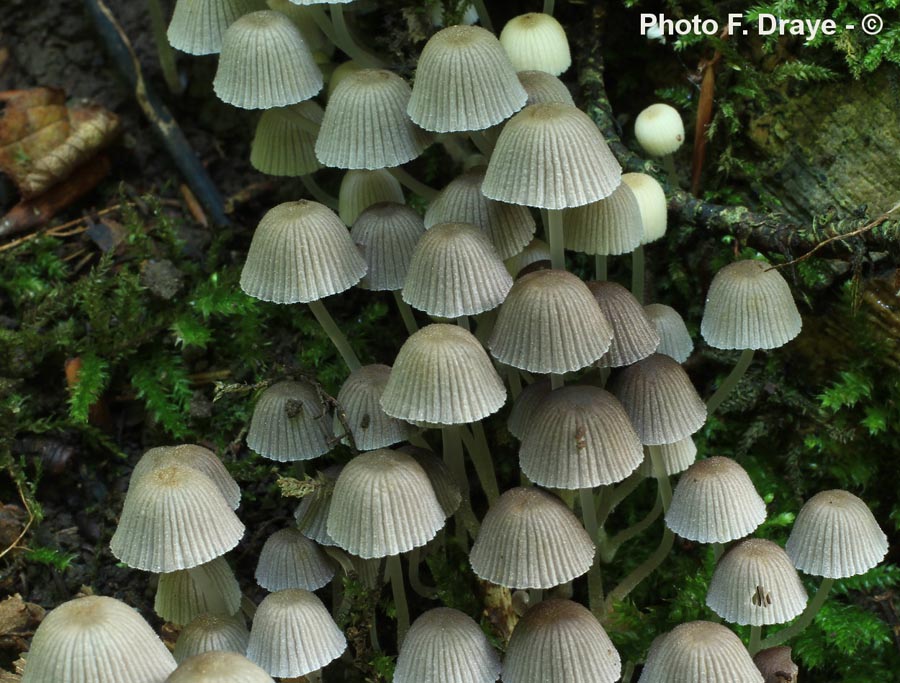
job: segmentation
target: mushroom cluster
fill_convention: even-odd
[[[310,378],[274,377],[257,396],[246,440],[249,451],[279,463],[320,460],[343,443],[354,453],[348,461],[324,464],[290,525],[270,533],[259,554],[254,578],[268,594],[257,607],[243,595],[225,554],[241,541],[240,492],[215,454],[193,444],[152,449],[137,464],[110,549],[129,567],[159,574],[155,610],[161,618],[183,626],[173,660],[132,610],[108,598],[82,598],[55,609],[36,633],[23,683],[267,681],[311,675],[343,655],[348,641],[334,619],[345,610],[342,579],[351,574],[376,589],[390,582],[397,630],[396,681],[611,682],[621,678],[623,663],[604,627],[617,606],[673,551],[674,536],[712,545],[718,562],[706,602],[723,620],[753,628],[746,646],[728,626],[707,622],[683,623],[653,642],[640,681],[762,681],[751,655],[787,640],[811,620],[834,580],[865,572],[884,558],[887,541],[865,504],[845,490],[818,493],[800,512],[786,547],[751,535],[766,518],[765,504],[741,464],[721,455],[697,460],[693,437],[741,379],[757,351],[778,348],[797,336],[802,322],[786,280],[761,260],[743,260],[723,268],[712,281],[699,330],[709,347],[741,351],[736,368],[704,402],[683,365],[695,348],[684,319],[665,303],[644,304],[643,247],[666,233],[666,197],[651,175],[624,173],[600,131],[558,78],[572,63],[564,30],[551,15],[529,14],[513,19],[498,37],[482,26],[460,25],[436,30],[421,52],[412,86],[352,35],[341,3],[235,0],[178,0],[168,35],[174,47],[196,54],[220,52],[214,92],[228,105],[261,110],[250,162],[265,174],[300,177],[311,195],[272,207],[258,222],[239,282],[243,292],[270,305],[308,305],[348,368],[347,378],[333,403]],[[423,557],[452,545],[467,554],[472,573],[511,607],[518,600],[503,659],[472,617],[442,605],[420,576]],[[323,300],[357,286],[362,297],[391,291],[408,334],[395,357],[360,360],[357,347],[327,311]],[[651,156],[670,155],[684,140],[682,121],[671,107],[657,105],[638,117],[636,135]],[[603,573],[623,544],[664,519],[659,547],[613,586],[604,586]],[[438,144],[459,173],[438,193],[403,166]],[[648,479],[655,481],[653,503],[639,524],[612,533],[609,514]],[[481,423],[508,406],[508,435],[519,442],[517,479]],[[587,283],[567,269],[566,249],[596,256],[596,279]],[[607,258],[632,253],[632,289],[607,279]],[[344,170],[338,201],[328,196],[313,177],[321,167]],[[796,570],[823,577],[823,586],[810,602]],[[411,622],[407,586],[432,605]],[[120,670],[126,636],[141,665]],[[334,47],[353,59],[326,71]],[[424,216],[406,202],[407,191],[428,203]],[[762,639],[761,628],[798,618],[793,624]],[[81,657],[72,669],[59,660],[77,649]],[[331,608],[315,593],[332,583]]]

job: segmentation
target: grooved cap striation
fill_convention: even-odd
[[[129,482],[129,489],[143,476],[148,472],[172,464],[178,464],[188,466],[206,475],[218,488],[232,509],[237,509],[240,503],[241,494],[239,486],[227,470],[221,460],[211,450],[195,444],[179,444],[181,445],[151,448],[136,463]]]
[[[616,255],[629,253],[640,245],[643,232],[643,225],[639,205],[633,192],[626,183],[621,183],[612,194],[603,199],[580,206],[563,210],[562,217],[566,247],[571,250],[598,255]]]
[[[660,342],[660,337],[655,327],[646,314],[642,306],[628,289],[614,282],[596,281],[587,284],[613,330],[613,337],[609,351],[598,361],[598,365],[609,367],[622,367],[637,362],[655,352]]]
[[[679,363],[684,363],[693,351],[694,347],[693,341],[682,317],[674,308],[663,304],[654,303],[647,305],[644,309],[646,314],[654,324],[660,336],[660,343],[657,352],[671,357]]]
[[[264,589],[271,592],[288,589],[300,589],[314,591],[328,584],[335,574],[334,564],[316,543],[308,538],[296,528],[288,528],[274,532],[265,542],[259,556],[255,574],[256,581]]]
[[[313,173],[321,167],[314,151],[316,136],[308,130],[304,123],[318,124],[322,122],[323,111],[319,105],[312,101],[306,101],[291,106],[266,109],[259,119],[251,146],[250,160],[252,167],[268,175],[297,177]]]
[[[249,638],[249,632],[241,615],[232,616],[203,614],[193,620],[183,628],[176,641],[173,653],[176,661],[180,663],[190,657],[211,651],[226,651],[245,654]]]
[[[266,4],[261,0],[177,0],[167,31],[167,38],[172,47],[188,54],[201,55],[218,53],[221,49],[224,34],[229,25],[241,16],[251,11],[263,9]]]
[[[313,459],[331,450],[331,420],[315,388],[310,383],[287,380],[272,385],[261,394],[255,406],[247,436],[247,444],[250,449],[267,458],[281,462]]]
[[[273,679],[262,669],[237,652],[228,652],[212,651],[194,656],[182,662],[175,671],[166,679],[165,683],[274,683]]]
[[[356,219],[351,230],[351,238],[359,248],[368,266],[367,274],[359,283],[360,288],[378,291],[398,290],[403,287],[415,247],[425,230],[422,219],[414,210],[404,205],[393,202],[382,202],[367,207]]]
[[[203,614],[235,615],[240,608],[241,590],[233,571],[224,557],[219,557],[193,568],[160,574],[154,604],[154,610],[163,620],[178,624],[187,624]]]

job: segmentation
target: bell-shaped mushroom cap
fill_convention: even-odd
[[[316,156],[324,166],[348,169],[378,169],[398,166],[418,157],[429,144],[428,135],[409,120],[406,109],[411,93],[409,85],[400,76],[383,69],[363,69],[346,75],[330,96],[315,147]]]
[[[684,126],[679,112],[671,106],[663,103],[656,103],[642,110],[635,121],[635,135],[639,143],[646,153],[653,157],[661,157],[675,152],[683,144],[685,137]]]
[[[232,509],[237,509],[240,503],[241,493],[237,483],[229,473],[219,458],[210,450],[201,446],[193,444],[182,444],[174,446],[153,448],[147,451],[136,464],[131,476],[129,488],[146,473],[155,469],[172,464],[181,464],[195,469],[209,477],[218,488]]]
[[[339,216],[346,225],[353,225],[362,212],[374,204],[389,202],[403,204],[405,199],[402,187],[399,182],[389,171],[382,169],[376,170],[351,170],[344,174],[339,190]]]
[[[294,105],[267,109],[259,119],[251,146],[250,161],[252,166],[263,173],[278,176],[300,176],[312,173],[321,167],[314,153],[316,137],[308,128],[308,124],[320,124],[324,113],[319,105],[311,100]]]
[[[736,634],[723,625],[705,621],[695,621],[678,625],[670,632],[655,640],[649,652],[638,683],[763,683],[763,678],[755,666],[748,652]]]
[[[528,426],[536,410],[552,390],[550,380],[537,380],[526,387],[515,401],[507,421],[508,430],[513,436],[521,441]]]
[[[344,291],[358,282],[366,274],[366,264],[339,217],[324,205],[309,200],[301,200],[281,204],[268,211],[260,222],[254,234],[240,280],[241,289],[252,297],[277,303],[307,303]]]
[[[706,407],[683,368],[669,356],[656,353],[622,370],[613,383],[613,392],[622,403],[643,443],[647,445],[658,445],[677,442],[699,430],[705,422],[707,413]]]
[[[256,403],[247,436],[248,448],[267,458],[281,462],[313,459],[331,450],[331,420],[315,388],[307,382],[293,381],[282,381],[270,386],[260,396]]]
[[[165,683],[274,683],[273,679],[262,669],[242,655],[234,652],[227,652],[211,651],[191,657],[182,662],[174,672],[166,679]]]
[[[573,512],[554,495],[534,487],[506,490],[488,510],[472,548],[469,559],[474,572],[479,578],[510,588],[550,588],[571,580],[587,572],[593,563],[594,544]]]
[[[645,312],[655,325],[660,337],[660,343],[657,349],[657,353],[667,355],[680,363],[684,363],[693,351],[694,346],[693,341],[682,317],[674,308],[663,304],[654,303],[644,307]]]
[[[621,182],[621,168],[596,125],[586,114],[572,106],[560,103],[529,105],[504,126],[491,157],[482,187],[483,194],[494,200],[549,209],[559,209],[584,205],[610,196]]]
[[[627,184],[621,183],[617,189],[608,197],[585,205],[564,210],[563,220],[566,248],[590,254],[615,255],[629,253],[642,243],[643,225],[639,206],[635,195]]]
[[[523,275],[515,282],[500,310],[488,346],[495,358],[510,366],[538,373],[563,373],[580,369],[594,363],[609,349],[612,338],[612,329],[586,284],[575,275],[561,270],[544,270]]]
[[[65,602],[48,613],[34,634],[21,683],[160,683],[176,668],[175,660],[151,628],[135,610],[119,600],[101,596],[87,596]]]
[[[391,373],[391,368],[386,365],[375,364],[364,366],[352,372],[344,382],[337,397],[337,401],[343,412],[343,416],[335,415],[334,422],[334,430],[337,435],[345,433],[345,422],[353,437],[354,444],[358,450],[365,451],[386,447],[407,439],[412,432],[412,425],[387,415],[381,407],[380,401]]]
[[[571,385],[551,392],[534,409],[524,431],[519,456],[522,472],[532,481],[542,486],[564,489],[580,489],[609,484],[623,480],[640,465],[643,459],[643,448],[621,404],[609,393],[597,387]]]
[[[773,349],[784,345],[798,335],[801,329],[802,321],[788,284],[781,274],[764,262],[755,260],[744,260],[727,265],[715,274],[709,290],[701,324],[701,334],[711,347],[723,349]]]
[[[720,559],[712,578],[706,598],[706,605],[728,622],[745,625],[765,625],[786,623],[804,611],[807,600],[807,594],[789,557],[781,547],[769,540],[752,538],[740,542],[734,546]]]
[[[394,683],[422,683],[426,681],[453,681],[457,683],[494,683],[500,675],[500,659],[480,627],[471,617],[455,609],[440,607],[425,612],[414,622],[401,646],[393,678]]]
[[[562,26],[552,15],[532,12],[517,16],[507,22],[500,34],[499,39],[511,62],[517,71],[530,70],[542,71],[557,77],[571,66],[571,56],[567,36]]]
[[[685,471],[696,461],[697,447],[692,437],[688,436],[674,443],[658,445],[659,451],[664,467],[666,475],[671,476]],[[645,456],[641,466],[641,472],[644,477],[653,477],[654,475],[651,458]]]
[[[317,473],[317,476],[324,480],[326,485],[303,497],[294,514],[298,529],[308,538],[323,546],[332,546],[337,545],[327,532],[327,519],[330,509],[333,486],[344,465],[332,465]]]
[[[485,231],[501,259],[507,259],[521,252],[532,239],[536,228],[535,222],[529,210],[522,206],[493,201],[484,196],[480,190],[486,170],[482,165],[464,172],[448,184],[429,205],[425,215],[425,225],[428,229],[438,224],[447,222],[470,223]]]
[[[598,365],[608,367],[620,367],[632,364],[655,352],[660,342],[660,337],[655,327],[646,314],[642,306],[630,291],[618,283],[606,281],[588,282],[588,286],[613,329],[613,338],[608,352],[599,360]]]
[[[480,343],[471,333],[455,325],[433,324],[421,329],[409,337],[399,351],[381,401],[382,407],[387,414],[406,421],[442,425],[452,425],[473,422],[494,413],[502,407],[506,399],[506,388]]]
[[[359,248],[368,266],[367,274],[359,283],[360,288],[378,291],[402,289],[415,246],[425,231],[422,218],[411,208],[395,202],[382,202],[367,207],[356,219],[351,230],[351,238]]]
[[[431,315],[446,318],[455,318],[466,315],[475,315],[497,307],[504,300],[512,285],[512,279],[484,232],[475,226],[467,223],[442,223],[431,228],[421,237],[414,251],[402,292],[403,300],[415,308]]]
[[[665,516],[666,525],[680,537],[704,543],[725,543],[745,537],[754,531],[766,518],[765,503],[759,495],[746,471],[734,460],[723,457],[712,457],[694,463],[681,477],[674,491],[669,509]]]
[[[664,190],[657,180],[649,175],[642,173],[627,173],[622,175],[621,181],[628,185],[634,194],[639,206],[643,225],[642,244],[651,243],[665,236],[667,225],[667,202]]]
[[[244,532],[244,527],[213,482],[203,474],[188,466],[172,464],[149,471],[137,481],[126,496],[119,522],[110,542],[110,549],[115,557],[130,567],[157,573],[169,572],[196,567],[224,554],[239,542]]]
[[[163,620],[182,625],[187,624],[203,614],[235,615],[240,608],[241,590],[233,571],[224,557],[219,557],[193,568],[160,574],[154,604],[154,610]]]
[[[442,459],[432,452],[426,449],[406,444],[397,450],[412,456],[425,470],[440,505],[446,517],[449,517],[457,511],[462,499],[461,492],[449,469]]]
[[[273,533],[265,542],[259,556],[255,574],[256,581],[264,589],[271,592],[296,588],[312,591],[317,590],[331,581],[335,572],[334,564],[316,543],[308,538],[296,528],[286,528]]]
[[[541,70],[521,70],[516,73],[519,80],[528,95],[527,105],[556,102],[575,106],[574,101],[568,87],[556,76]]]
[[[304,590],[292,589],[271,593],[260,603],[253,620],[246,657],[274,677],[287,678],[298,677],[322,668],[342,654],[346,648],[346,639],[333,620],[328,610],[316,595]]]
[[[798,683],[799,667],[791,659],[791,646],[777,646],[762,650],[753,656],[753,661],[767,683]]]
[[[167,38],[172,47],[187,53],[197,55],[213,54],[220,51],[224,34],[229,25],[245,13],[264,8],[265,3],[260,0],[177,0],[167,32]]]
[[[544,267],[548,269],[551,267],[551,258],[549,246],[545,241],[535,238],[530,241],[528,245],[518,254],[506,260],[506,265],[507,269],[514,278],[538,268]]]
[[[361,63],[351,60],[339,63],[332,71],[327,79],[325,99],[329,99],[339,84],[349,75],[365,68]]]
[[[785,548],[795,567],[808,574],[834,579],[849,577],[864,573],[881,562],[888,551],[887,538],[867,505],[858,497],[844,490],[830,490],[818,493],[808,500],[798,514]]]
[[[367,559],[396,555],[426,544],[444,525],[445,516],[427,474],[414,458],[402,452],[381,449],[356,456],[345,466],[336,482],[327,523],[327,531],[337,545],[352,554]]]
[[[226,651],[239,653],[243,655],[246,651],[249,638],[249,632],[241,615],[230,616],[205,614],[199,616],[190,622],[180,633],[174,647],[173,654],[176,661],[180,663],[190,657],[210,651]]]
[[[516,76],[515,70],[499,42],[493,34],[479,26],[450,26],[434,34],[425,45],[418,62],[408,113],[413,121],[426,130],[436,132],[448,132],[482,130],[506,119],[524,106],[527,96]]]
[[[621,677],[621,661],[618,653],[602,626],[587,608],[571,600],[551,599],[542,601],[529,609],[516,625],[509,642],[503,665],[502,680],[506,683],[543,683],[549,681],[572,683],[612,683]]]
[[[322,75],[298,28],[284,14],[269,10],[261,10],[244,15],[232,23],[224,33],[218,67],[213,83],[216,95],[224,102],[245,109],[266,109],[294,104],[311,98],[319,92],[323,85]]]

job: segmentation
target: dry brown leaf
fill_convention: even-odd
[[[23,601],[20,594],[15,594],[0,603],[0,648],[9,649],[14,649],[21,652],[27,649],[28,641],[44,617],[46,611],[38,605]]]

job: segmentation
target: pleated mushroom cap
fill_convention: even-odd
[[[550,392],[534,409],[524,431],[519,456],[522,472],[532,481],[542,486],[563,489],[579,489],[614,483],[624,479],[639,466],[643,459],[643,449],[624,409],[614,396],[600,388],[587,385],[572,385]]]
[[[514,403],[507,420],[507,426],[509,431],[513,436],[521,441],[528,426],[536,410],[551,392],[551,385],[549,380],[538,380],[524,388]]]
[[[527,95],[516,77],[515,70],[497,38],[490,32],[480,27],[459,25],[446,28],[434,34],[427,42],[418,61],[415,79],[407,111],[411,119],[423,129],[434,132],[449,132],[483,130],[506,119],[525,105]]]
[[[430,228],[438,224],[452,222],[474,224],[486,233],[501,259],[507,259],[521,252],[531,240],[536,230],[536,224],[529,210],[522,206],[493,201],[484,196],[480,190],[486,171],[484,167],[477,167],[463,173],[448,184],[429,205],[425,215],[425,227]]]
[[[507,269],[514,278],[518,277],[534,270],[544,268],[549,269],[551,266],[551,257],[548,243],[536,238],[530,241],[528,245],[518,254],[506,260],[506,265]]]
[[[453,515],[459,507],[462,497],[460,489],[447,466],[440,457],[430,450],[410,445],[401,446],[398,450],[412,456],[426,472],[439,503],[446,517]]]
[[[152,448],[145,453],[136,464],[131,476],[129,488],[149,471],[172,464],[180,464],[193,468],[209,477],[218,488],[232,509],[237,509],[240,503],[241,493],[238,485],[216,454],[204,447],[193,444],[183,444],[174,446]]]
[[[654,324],[660,337],[660,343],[657,352],[671,357],[679,363],[684,363],[693,351],[694,346],[693,341],[682,317],[676,310],[667,305],[655,303],[644,307],[645,312]]]
[[[400,648],[393,679],[394,683],[422,683],[426,681],[452,681],[456,683],[494,683],[500,675],[500,660],[481,628],[471,617],[455,609],[440,607],[425,612],[413,623]]]
[[[495,308],[501,304],[512,286],[512,279],[485,233],[473,225],[465,223],[442,223],[431,228],[420,238],[413,253],[402,292],[403,300],[413,307],[435,317],[454,318],[466,315],[474,315]]]
[[[517,114],[504,126],[491,157],[481,190],[488,198],[509,203],[549,209],[560,209],[585,205],[610,196],[621,183],[621,168],[596,125],[587,115],[573,106],[560,103],[532,104]]]
[[[711,347],[723,349],[773,349],[784,345],[798,335],[801,329],[802,321],[787,282],[777,270],[771,270],[769,264],[755,260],[743,260],[725,266],[714,277],[708,293],[701,325],[701,334]]]
[[[242,655],[234,652],[223,652],[213,651],[194,656],[182,662],[174,672],[166,679],[165,683],[274,683],[273,679],[262,669]]]
[[[746,471],[734,460],[723,457],[712,457],[694,462],[681,477],[674,491],[669,509],[665,516],[666,525],[680,537],[704,543],[725,543],[745,537],[754,531],[766,518],[765,503],[759,495]]]
[[[352,554],[367,559],[396,555],[426,544],[444,525],[445,516],[426,472],[412,457],[402,452],[381,449],[356,456],[345,466],[336,482],[327,523],[327,531],[337,545]]]
[[[563,373],[580,369],[594,363],[609,349],[612,338],[612,329],[586,284],[576,276],[562,270],[542,270],[524,275],[515,282],[500,310],[488,346],[493,356],[506,365],[538,373]]]
[[[223,37],[228,26],[241,16],[247,13],[264,8],[266,4],[261,0],[177,0],[167,31],[167,37],[171,46],[183,52],[195,55],[203,55],[217,53],[221,50]]]
[[[127,494],[117,528],[110,541],[110,549],[115,557],[130,567],[157,573],[164,573],[198,566],[224,554],[239,542],[244,532],[244,527],[214,483],[201,472],[183,465],[173,464],[150,471],[139,479]]]
[[[506,388],[480,343],[471,333],[455,325],[433,324],[421,329],[409,337],[399,351],[381,401],[382,407],[387,414],[402,420],[439,425],[452,425],[468,423],[484,418],[500,409],[506,401]]]
[[[655,640],[649,652],[638,683],[764,683],[764,679],[754,664],[748,652],[736,634],[725,626],[707,621],[693,621],[676,626],[672,631]]]
[[[321,548],[295,528],[287,528],[274,532],[265,542],[259,556],[255,574],[256,581],[264,589],[271,592],[294,588],[314,591],[328,584],[334,576],[335,569],[333,564]]]
[[[609,197],[578,207],[563,210],[563,221],[566,247],[571,250],[600,255],[616,255],[628,253],[640,245],[643,232],[643,226],[639,206],[633,192],[627,184],[622,183]]]
[[[377,170],[352,170],[345,172],[340,185],[338,202],[340,219],[347,225],[353,225],[362,212],[373,205],[383,202],[389,202],[403,204],[405,199],[402,187],[399,182],[387,171],[383,169]]]
[[[546,589],[562,584],[586,573],[592,564],[594,555],[594,544],[573,512],[554,495],[534,487],[524,488],[520,487],[506,491],[495,501],[486,514],[470,554],[470,563],[475,574],[480,578],[502,586],[517,589],[535,588]]]
[[[176,668],[175,660],[151,628],[135,610],[119,600],[102,596],[88,596],[74,599],[63,603],[48,613],[33,635],[21,683],[160,683]]]
[[[334,168],[371,170],[398,166],[418,157],[429,144],[429,136],[409,119],[406,110],[411,93],[409,85],[400,76],[383,69],[363,69],[346,75],[330,96],[315,147],[316,156],[323,165]]]
[[[707,412],[704,404],[683,368],[671,358],[661,354],[655,353],[621,371],[614,381],[612,391],[624,406],[640,438],[645,445],[658,445],[677,442],[699,430],[705,422]]]
[[[516,70],[535,70],[558,76],[571,66],[571,56],[567,36],[562,26],[552,15],[534,12],[517,16],[507,22],[500,34],[499,40]]]
[[[246,657],[274,677],[285,678],[299,677],[322,668],[342,654],[347,646],[345,637],[333,620],[328,610],[316,595],[305,590],[294,589],[271,593],[260,603],[253,620]]]
[[[323,111],[319,105],[312,101],[306,101],[290,106],[267,109],[260,117],[251,146],[250,161],[254,168],[269,175],[294,177],[306,175],[315,172],[321,166],[314,152],[316,136],[308,130],[308,124],[318,124],[322,122]]]
[[[358,450],[365,451],[386,447],[407,439],[412,433],[412,425],[387,415],[381,407],[380,400],[392,371],[389,366],[376,364],[364,366],[352,372],[345,381],[337,397],[337,401],[343,412],[343,417],[352,434],[355,445]],[[334,433],[343,434],[345,430],[344,421],[336,414],[334,420]]]
[[[327,485],[303,497],[294,514],[298,529],[308,538],[323,546],[332,546],[337,545],[327,532],[327,518],[330,510],[333,486],[343,467],[342,465],[332,465],[319,472],[318,476],[323,477]]]
[[[249,632],[241,615],[232,616],[203,614],[197,617],[182,629],[175,644],[173,654],[177,662],[181,662],[193,656],[212,651],[225,651],[239,653],[243,655],[246,651],[249,638]]]
[[[256,403],[247,436],[247,444],[250,449],[267,458],[281,462],[308,460],[321,456],[331,450],[331,420],[315,388],[309,382],[289,381],[277,382],[262,393]]]
[[[657,180],[648,174],[640,173],[627,173],[622,175],[621,181],[628,185],[634,194],[640,209],[643,228],[641,243],[645,244],[653,242],[663,237],[666,233],[668,212],[665,192]]]
[[[366,264],[339,217],[324,205],[307,200],[279,204],[265,214],[254,233],[246,261],[241,274],[240,285],[243,291],[254,298],[277,303],[308,303],[344,291],[357,283],[366,274]]]
[[[298,28],[283,14],[268,9],[244,14],[229,26],[223,37],[219,63],[213,83],[215,93],[224,102],[243,109],[266,109],[294,104],[311,98],[319,92],[323,85],[322,75]]]
[[[808,500],[797,516],[785,548],[795,567],[808,574],[834,579],[849,577],[864,573],[880,563],[888,551],[887,538],[867,505],[855,495],[843,490],[830,490],[818,493]]]
[[[188,569],[160,574],[154,604],[154,610],[163,620],[182,625],[189,623],[202,614],[235,615],[240,608],[241,590],[233,571],[224,557],[218,557],[207,563]]]
[[[618,283],[606,281],[588,282],[588,286],[613,329],[613,337],[609,351],[599,360],[598,365],[605,367],[620,367],[632,364],[655,352],[660,342],[660,337],[655,327],[646,314],[642,306],[630,291]]]
[[[789,557],[781,547],[769,540],[753,538],[742,541],[733,547],[720,559],[712,578],[706,598],[706,605],[728,622],[744,625],[765,625],[786,623],[804,611],[807,601],[807,594]]]
[[[599,621],[583,606],[570,600],[550,599],[540,602],[529,609],[516,625],[509,642],[503,665],[502,680],[506,683],[544,683],[550,681],[573,683],[612,683],[621,677],[621,658]]]
[[[382,202],[367,207],[357,218],[351,230],[351,238],[359,248],[367,264],[367,275],[358,283],[361,288],[375,291],[398,290],[403,287],[415,247],[425,230],[422,219],[412,208],[393,202]]]
[[[696,461],[697,447],[692,437],[688,436],[674,443],[658,445],[661,458],[665,469],[666,475],[671,476],[685,471]],[[644,477],[654,477],[652,461],[649,457],[645,457],[640,469]]]
[[[679,113],[674,107],[664,103],[656,103],[642,110],[635,121],[635,135],[639,143],[646,153],[653,157],[660,157],[671,154],[678,150],[684,142],[685,134],[683,122]]]
[[[528,96],[527,105],[556,102],[575,106],[574,101],[568,87],[556,76],[545,71],[525,69],[517,72],[517,76]]]

